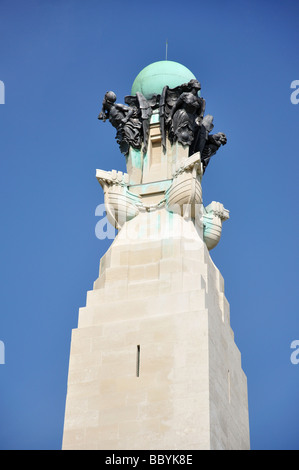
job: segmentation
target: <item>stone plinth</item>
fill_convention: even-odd
[[[162,208],[152,213],[141,213],[125,224],[100,263],[100,272],[92,291],[88,292],[86,306],[80,309],[78,327],[72,334],[63,444],[63,449],[182,449],[249,449],[249,433],[246,377],[241,366],[241,357],[230,326],[229,305],[225,297],[223,278],[211,259],[202,234],[202,227]]]

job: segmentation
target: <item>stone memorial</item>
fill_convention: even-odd
[[[97,169],[96,177],[103,190],[107,218],[117,231],[116,237],[100,261],[99,275],[87,296],[86,306],[79,310],[78,326],[72,333],[63,440],[63,449],[147,450],[250,449],[247,389],[247,381],[241,365],[241,354],[234,340],[234,334],[230,326],[230,308],[224,292],[224,280],[209,253],[220,241],[223,222],[229,218],[229,212],[221,202],[213,201],[204,206],[201,183],[210,161],[228,140],[222,131],[211,135],[214,125],[213,115],[205,115],[205,101],[200,95],[201,85],[191,71],[177,62],[161,61],[146,66],[135,79],[130,94],[124,98],[125,104],[119,103],[113,90],[104,94],[99,117],[102,127],[107,120],[115,128],[116,142],[126,163],[126,173],[112,169]]]

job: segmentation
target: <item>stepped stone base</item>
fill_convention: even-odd
[[[86,307],[80,309],[78,327],[72,334],[63,444],[63,449],[103,449],[107,450],[142,449],[158,450],[163,449],[249,449],[247,381],[241,366],[241,355],[235,343],[229,319],[229,305],[225,297],[223,278],[213,262],[202,238],[202,230],[193,223],[163,209],[152,214],[148,213],[141,214],[126,224],[101,260],[99,278],[95,281],[93,290],[88,292]],[[144,228],[151,226],[152,236],[144,236]]]

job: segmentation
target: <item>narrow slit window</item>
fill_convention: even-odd
[[[140,375],[140,345],[137,345],[137,349],[136,364],[136,376],[139,377]]]
[[[227,374],[228,390],[228,402],[231,403],[231,377],[230,370],[228,370]]]

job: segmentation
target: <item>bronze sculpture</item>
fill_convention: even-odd
[[[204,172],[210,160],[217,151],[221,145],[225,145],[227,141],[226,135],[221,132],[210,136],[213,126],[213,115],[204,116],[206,101],[198,95],[201,85],[195,78],[188,82],[171,89],[167,85],[163,89],[161,95],[153,95],[150,99],[146,99],[139,91],[133,96],[125,96],[125,105],[116,103],[116,96],[114,92],[110,91],[105,94],[98,119],[105,121],[108,119],[117,130],[116,139],[123,154],[127,156],[129,152],[130,146],[139,151],[142,147],[144,156],[147,151],[150,120],[154,109],[159,108],[159,117],[163,152],[166,153],[166,140],[168,136],[171,146],[176,142],[189,147],[189,157],[195,153],[200,152]]]
[[[169,139],[172,144],[177,141],[184,145],[192,146],[196,135],[200,129],[205,109],[205,99],[198,97],[198,92],[201,88],[200,83],[196,80],[191,80],[187,83],[170,90],[168,86],[164,87],[160,100],[160,116],[162,139],[165,143],[165,131],[168,131],[168,135]]]
[[[109,122],[117,129],[116,139],[120,147],[121,152],[126,155],[128,154],[130,145],[134,148],[140,149],[141,145],[141,124],[139,116],[141,111],[135,106],[127,106],[122,104],[116,103],[116,96],[114,92],[110,91],[105,94],[102,106],[102,110],[97,118],[105,122],[109,118]]]

